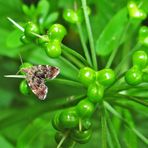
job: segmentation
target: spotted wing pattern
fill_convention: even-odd
[[[48,88],[45,84],[45,79],[53,79],[58,75],[60,71],[59,68],[53,66],[43,65],[39,65],[37,66],[33,66],[29,68],[25,68],[21,70],[26,73],[26,79],[32,91],[40,100],[44,100],[46,97],[48,92]]]

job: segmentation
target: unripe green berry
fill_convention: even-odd
[[[61,126],[63,126],[65,128],[73,128],[77,126],[78,124],[79,119],[77,114],[75,110],[73,109],[70,109],[62,111],[59,117],[59,119]]]
[[[140,43],[146,46],[148,46],[148,27],[146,26],[142,26],[139,31],[139,38],[138,38]]]
[[[92,135],[92,130],[88,129],[90,130],[81,131],[77,130],[73,130],[71,137],[74,138],[72,139],[79,143],[83,144],[88,142],[90,139]]]
[[[24,33],[27,38],[27,39],[32,40],[36,39],[37,38],[33,33],[39,34],[39,29],[36,24],[35,24],[32,22],[28,22],[25,27],[25,29]]]
[[[133,1],[130,1],[127,6],[129,13],[130,17],[133,18],[141,19],[142,20],[146,18],[147,16],[147,15],[143,10],[138,8],[137,4]]]
[[[76,110],[80,118],[90,118],[94,112],[95,108],[94,104],[87,99],[83,99],[85,100],[81,100],[76,106]]]
[[[144,51],[136,51],[133,55],[133,65],[137,65],[140,69],[142,69],[147,65],[148,61],[148,57],[146,52]]]
[[[26,68],[31,68],[33,65],[29,63],[25,62],[27,63],[22,63],[24,64],[20,65],[19,70],[22,75],[25,75],[26,73],[20,70]]]
[[[26,80],[23,80],[20,84],[19,88],[20,92],[24,95],[28,95],[29,93],[29,88],[27,83]]]
[[[106,69],[108,68],[98,71],[96,75],[97,75],[96,78],[97,76],[97,81],[101,84],[107,87],[111,85],[115,80],[115,72],[111,69]]]
[[[136,66],[134,66],[126,72],[125,77],[126,82],[130,85],[134,85],[133,86],[140,84],[142,81],[142,73],[140,69],[135,65]]]
[[[63,14],[63,18],[68,22],[72,23],[76,23],[78,21],[78,17],[75,11],[71,9],[65,9]]]
[[[61,42],[66,34],[67,34],[67,32],[64,26],[60,24],[54,24],[49,28],[48,33],[48,35],[50,40],[59,40]]]
[[[83,67],[85,68],[80,69],[78,77],[79,81],[86,86],[88,86],[92,83],[93,83],[96,77],[96,74],[94,70],[88,67]]]
[[[47,55],[51,58],[58,58],[61,54],[62,50],[61,52],[61,44],[59,40],[51,40],[47,43],[45,43],[44,47]]]
[[[104,86],[103,86],[97,82],[93,82],[95,83],[90,84],[90,87],[89,85],[87,93],[88,99],[89,100],[94,103],[97,103],[101,101],[104,93]]]
[[[59,120],[60,112],[59,112],[57,113],[56,113],[52,119],[52,125],[55,129],[59,131],[63,131],[64,129],[61,125]]]
[[[20,37],[21,42],[24,44],[28,44],[29,42],[25,35],[24,35]]]

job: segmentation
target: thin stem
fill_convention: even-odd
[[[62,51],[63,56],[67,59],[69,60],[75,65],[79,68],[82,68],[86,66],[82,63],[72,55],[64,51]]]
[[[107,148],[107,133],[106,135],[107,131],[107,127],[106,118],[104,105],[102,109],[101,121],[102,135],[102,148]]]
[[[20,30],[21,30],[23,33],[25,29],[16,22],[9,17],[6,18]]]
[[[81,42],[84,52],[86,58],[89,64],[92,66],[92,64],[89,52],[88,51],[87,45],[86,45],[83,32],[82,29],[82,27],[80,23],[77,23],[77,26],[80,38]]]
[[[69,133],[69,132],[70,131],[66,132],[60,141],[57,147],[58,148],[60,148],[67,137]]]
[[[62,49],[64,50],[72,55],[73,55],[83,62],[84,64],[89,66],[89,64],[84,57],[74,50],[72,50],[72,49],[68,47],[63,44],[61,44]]]
[[[88,34],[89,41],[90,45],[90,47],[92,58],[94,68],[96,71],[98,67],[97,66],[96,52],[95,51],[94,42],[92,32],[89,19],[87,11],[87,5],[86,0],[81,0],[82,4],[82,6],[84,14],[85,19],[86,27]]]

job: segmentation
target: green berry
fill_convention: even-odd
[[[24,35],[20,37],[21,42],[24,44],[28,44],[29,42],[25,35]]]
[[[61,126],[63,126],[65,128],[73,128],[77,126],[78,124],[79,119],[77,114],[75,110],[73,109],[70,109],[62,111],[59,117],[59,119]]]
[[[133,18],[141,19],[142,20],[146,18],[147,16],[147,15],[143,10],[138,8],[137,4],[133,1],[130,1],[127,6],[129,13],[130,17]]]
[[[134,66],[126,72],[125,77],[126,82],[130,85],[134,85],[133,86],[140,84],[142,81],[142,73],[140,69],[136,66]]]
[[[142,79],[144,82],[148,82],[148,66],[141,71],[143,72]]]
[[[75,11],[71,9],[65,9],[63,14],[63,18],[68,22],[72,23],[76,23],[78,21],[78,17]]]
[[[139,38],[138,38],[140,43],[146,46],[148,46],[148,27],[146,26],[142,26],[139,31]]]
[[[33,40],[37,38],[33,33],[39,34],[39,29],[37,25],[32,22],[28,22],[25,27],[25,29],[24,33],[27,38],[27,39],[32,40]]]
[[[66,34],[67,34],[67,32],[64,26],[60,24],[55,24],[53,25],[49,28],[48,33],[49,39],[54,40],[55,40],[55,39],[60,41],[61,42]]]
[[[106,69],[108,68],[98,71],[96,75],[97,75],[96,78],[97,76],[97,81],[101,84],[107,87],[111,85],[115,80],[115,72],[111,69]]]
[[[84,16],[83,9],[81,8],[76,11],[77,17],[77,19],[78,17],[77,22],[82,23],[84,19]],[[87,6],[87,14],[90,15],[91,14],[91,10],[90,7]]]
[[[92,130],[88,129],[90,130],[81,131],[77,130],[73,130],[71,137],[74,138],[72,139],[79,143],[83,144],[89,142],[90,139],[92,135]]]
[[[144,51],[136,51],[133,55],[133,65],[137,65],[140,69],[142,69],[147,65],[148,61],[148,57],[146,52]]]
[[[60,112],[56,113],[54,117],[52,119],[52,125],[55,129],[59,131],[63,131],[64,129],[61,125],[59,120]]]
[[[44,47],[47,55],[51,58],[58,58],[61,54],[61,45],[59,40],[51,40],[43,45],[45,46]]]
[[[76,109],[79,116],[79,117],[84,118],[90,118],[94,112],[95,108],[94,104],[87,99],[83,99],[85,100],[81,100],[76,106]]]
[[[33,65],[29,63],[25,62],[27,63],[22,63],[24,64],[20,65],[19,69],[21,74],[24,75],[27,73],[21,71],[21,69],[27,68],[31,68]]]
[[[79,81],[86,86],[88,86],[92,83],[93,83],[96,77],[96,74],[94,70],[88,67],[83,67],[85,68],[80,69],[78,77]]]
[[[91,128],[92,124],[90,120],[91,119],[80,119],[82,120],[81,125],[82,123],[82,130],[87,130]]]
[[[24,95],[28,95],[29,94],[29,90],[30,90],[26,81],[27,80],[23,80],[20,84],[19,88],[20,92]]]
[[[104,93],[104,86],[103,86],[97,82],[95,82],[91,84],[88,88],[87,94],[88,98],[88,100],[89,100],[94,103],[97,103],[101,101]]]

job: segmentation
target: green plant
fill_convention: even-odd
[[[2,146],[7,148],[11,147],[26,148],[37,147],[41,148],[46,147],[66,147],[93,147],[112,148],[129,147],[136,148],[141,147],[143,148],[148,146],[147,130],[148,92],[148,52],[147,48],[148,30],[144,21],[147,22],[148,6],[147,0],[131,1],[118,0],[105,1],[107,0],[95,1],[84,0],[78,1],[70,1],[58,0],[56,7],[53,1],[41,0],[36,4],[27,5],[17,0],[15,2],[18,7],[13,9],[17,11],[11,11],[3,17],[10,16],[8,19],[14,26],[12,30],[8,21],[4,23],[3,28],[0,32],[5,37],[3,42],[8,44],[0,49],[0,54],[7,59],[0,59],[7,64],[3,64],[2,70],[10,74],[14,73],[17,66],[19,67],[17,75],[12,75],[15,77],[25,78],[20,83],[20,92],[17,91],[19,85],[16,79],[4,78],[2,84],[9,90],[5,91],[2,86],[0,91],[4,99],[3,107],[5,107],[5,111],[0,110],[2,116],[0,119],[0,142]],[[41,101],[31,93],[31,90],[25,79],[26,73],[21,69],[26,68],[30,68],[34,65],[46,65],[55,66],[60,69],[60,75],[56,78],[52,80],[45,80],[49,91],[46,100]],[[14,62],[13,67],[9,66],[10,61],[15,61],[18,57],[19,53],[23,57],[22,66],[19,61]],[[11,0],[5,2],[1,0],[3,4],[7,4],[11,9]],[[12,89],[13,83],[15,83],[14,89]],[[5,9],[0,9],[3,13]],[[15,19],[15,14],[19,15]],[[5,81],[9,81],[9,83],[5,84]]]

